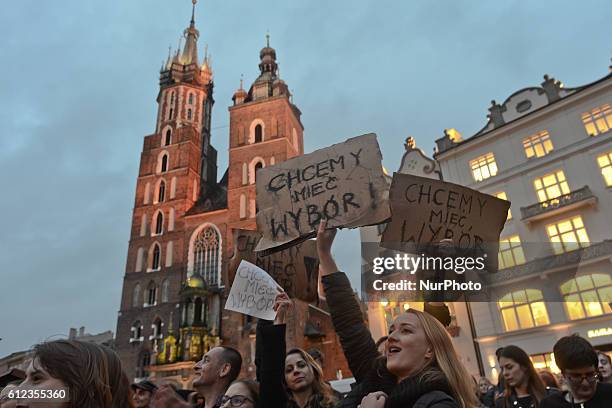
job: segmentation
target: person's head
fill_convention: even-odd
[[[602,382],[608,383],[612,382],[612,360],[610,356],[602,351],[597,351],[598,361],[598,368],[599,372]]]
[[[544,370],[540,370],[539,375],[546,387],[551,388],[555,388],[559,389],[559,385],[557,380],[555,376],[550,371]]]
[[[285,385],[290,394],[303,392],[309,390],[314,394],[320,395],[326,403],[333,401],[333,393],[331,387],[324,381],[322,369],[310,355],[302,349],[294,348],[287,353],[285,361]]]
[[[499,361],[505,383],[506,395],[507,397],[519,387],[526,387],[532,397],[539,401],[544,397],[545,391],[545,386],[533,365],[529,357],[524,350],[511,344],[510,346],[504,347],[500,354]]]
[[[259,402],[259,385],[254,381],[244,379],[246,380],[241,380],[235,381],[229,386],[221,400],[221,408],[239,407],[244,408],[256,408]]]
[[[441,371],[453,392],[455,398],[462,408],[476,404],[475,397],[473,391],[474,386],[469,374],[459,359],[449,336],[443,325],[431,315],[410,308],[406,313],[399,315],[391,326],[385,349],[386,363],[387,369],[398,378],[398,381],[414,376],[422,372],[426,367],[436,367]]]
[[[206,388],[214,385],[221,384],[226,387],[234,381],[238,376],[241,370],[242,358],[239,352],[233,348],[225,346],[219,346],[211,349],[203,356],[202,360],[197,363],[194,368],[196,372],[196,377],[193,382],[193,387],[197,389],[200,388]]]
[[[478,381],[478,384],[479,390],[481,394],[485,394],[491,387],[493,387],[492,383],[490,382],[488,378],[484,377],[480,377]]]
[[[108,348],[91,343],[74,340],[58,340],[43,343],[36,345],[33,350],[33,358],[26,372],[26,378],[20,386],[21,388],[54,389],[65,389],[69,402],[46,405],[50,407],[86,407],[117,408],[130,407],[130,386],[129,381],[122,369],[121,363],[115,352]]]
[[[585,339],[576,335],[572,335],[564,337],[557,341],[553,348],[556,363],[566,380],[571,392],[575,399],[584,400],[590,399],[594,394],[596,390],[598,378],[598,359],[597,354],[589,342]]]
[[[137,383],[132,384],[131,386],[133,393],[132,397],[134,404],[136,408],[148,408],[151,402],[152,396],[157,388],[157,386],[150,381],[145,380]]]

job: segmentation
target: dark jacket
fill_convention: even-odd
[[[608,408],[612,406],[612,384],[598,383],[596,391],[593,397],[589,400],[583,403],[574,403],[568,402],[566,398],[567,392],[563,393],[555,393],[546,397],[541,401],[540,408]]]
[[[418,408],[458,408],[458,404],[451,396],[451,390],[443,376],[438,370],[432,367],[430,374],[440,374],[435,376],[437,380],[422,381],[420,376],[404,380],[398,384],[396,379],[386,368],[386,362],[377,349],[369,331],[364,322],[359,304],[353,292],[348,279],[344,273],[337,272],[321,278],[323,285],[335,330],[339,337],[346,359],[357,383],[348,395],[338,404],[337,408],[353,408],[359,405],[363,397],[372,392],[385,391],[389,397],[385,405],[386,408],[409,408],[418,403]]]

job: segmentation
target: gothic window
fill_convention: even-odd
[[[151,270],[158,270],[160,269],[160,265],[161,251],[159,244],[155,243],[153,247],[152,253],[151,266]]]
[[[165,182],[162,180],[159,185],[158,194],[158,202],[163,202],[165,198]]]
[[[142,336],[142,326],[140,321],[135,321],[131,327],[131,335],[130,342],[136,341],[140,341]]]
[[[140,295],[141,288],[139,283],[138,283],[134,286],[132,294],[132,307],[139,307]]]
[[[161,299],[162,303],[165,303],[169,301],[169,297],[170,283],[168,279],[165,279],[162,283],[162,294]]]
[[[193,104],[193,93],[190,93],[188,99],[188,104],[191,104],[189,105]]]
[[[260,162],[259,162],[255,164],[254,169],[254,174],[255,176],[254,183],[256,180],[257,171],[263,167],[263,164]]]
[[[168,128],[165,134],[164,142],[164,146],[167,146],[171,144],[171,135],[172,133],[170,128]]]
[[[154,321],[152,325],[152,339],[158,339],[163,337],[162,331],[163,323],[159,317],[157,317]]]
[[[156,219],[155,232],[156,235],[161,235],[163,232],[163,213],[161,212],[160,211],[157,215]]]
[[[193,248],[194,270],[194,274],[200,274],[209,285],[219,285],[219,279],[220,269],[219,265],[221,253],[220,250],[220,237],[216,230],[211,225],[199,232],[195,240]]]
[[[187,118],[188,120],[192,120],[192,109],[188,109],[187,112]]]
[[[255,128],[254,142],[257,143],[261,142],[263,138],[263,130],[261,124],[257,124]]]
[[[168,155],[166,154],[164,154],[161,159],[160,173],[161,172],[166,172],[168,169]]]
[[[152,281],[148,284],[147,292],[146,305],[148,306],[152,306],[157,304],[157,288],[156,284]]]

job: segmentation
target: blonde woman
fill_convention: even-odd
[[[379,353],[362,317],[360,309],[346,275],[338,270],[330,250],[336,233],[335,229],[326,230],[326,221],[318,225],[317,244],[323,286],[336,331],[340,337],[347,360],[358,384],[337,407],[354,407],[359,404],[361,408],[403,407],[442,408],[473,408],[479,405],[474,392],[471,377],[459,359],[444,326],[430,314],[411,310],[399,316],[391,325],[383,355]]]

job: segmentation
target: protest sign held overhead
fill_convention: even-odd
[[[283,288],[290,298],[296,298],[309,302],[316,300],[317,296],[318,259],[316,248],[316,241],[308,240],[296,245],[265,256],[262,252],[253,252],[261,236],[261,232],[238,229],[233,229],[234,255],[230,260],[229,271],[229,281],[232,282],[241,261],[245,260],[267,271],[270,276]]]
[[[462,186],[433,179],[404,174],[394,173],[389,196],[392,218],[383,233],[381,245],[387,248],[417,253],[430,250],[432,246],[444,239],[452,240],[453,245],[460,254],[483,254],[487,258],[487,270],[492,272],[497,270],[497,257],[499,237],[505,223],[510,203],[504,200]]]
[[[238,267],[230,291],[225,307],[225,309],[267,320],[274,320],[276,313],[273,309],[274,301],[279,289],[282,289],[267,272],[255,265],[243,260]]]
[[[388,202],[388,187],[382,167],[382,156],[375,134],[366,134],[326,148],[261,169],[257,172],[257,226],[263,235],[255,250],[270,252],[282,249],[315,236],[316,227],[322,219],[327,219],[329,227],[355,227],[379,224],[391,217]]]

